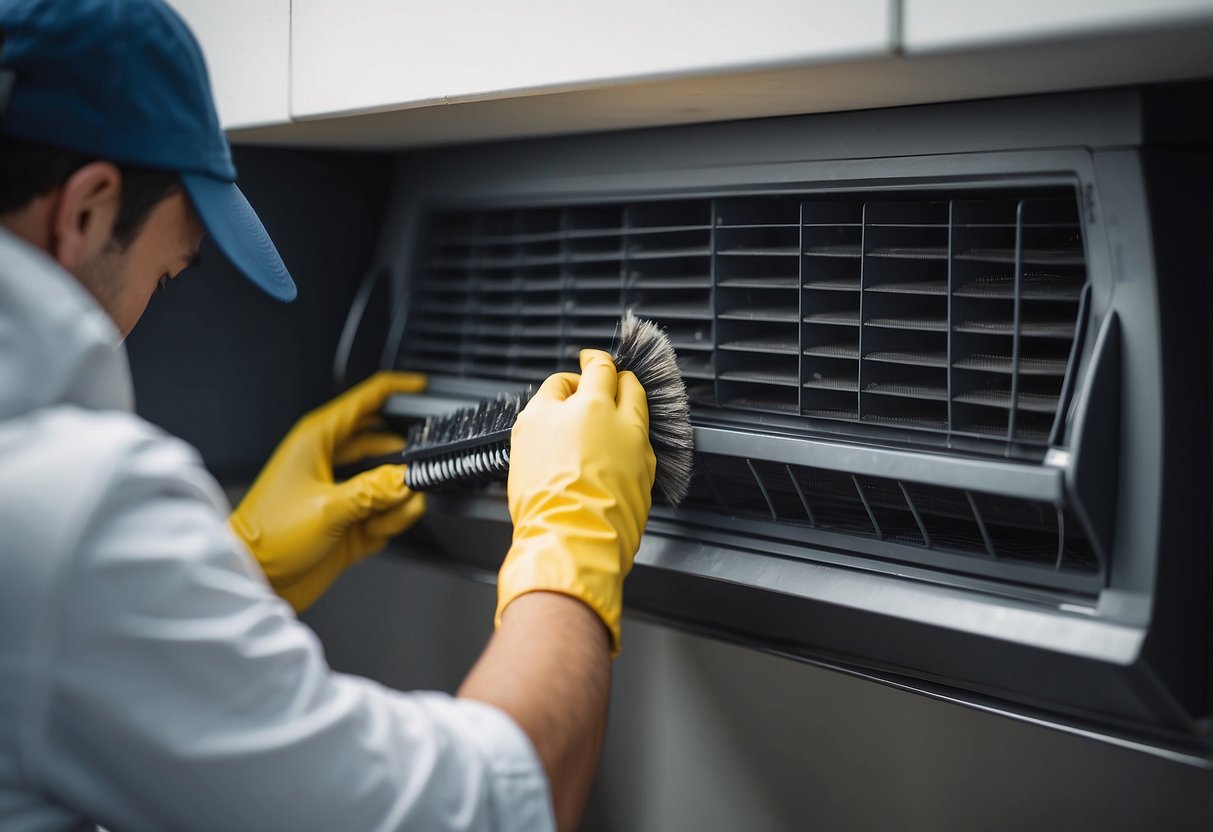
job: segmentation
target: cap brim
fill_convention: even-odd
[[[290,301],[296,298],[297,289],[277,250],[255,212],[236,184],[200,174],[182,173],[181,178],[184,187],[207,232],[232,265],[252,282],[274,298],[283,301]]]

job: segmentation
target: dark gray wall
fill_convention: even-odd
[[[269,231],[300,291],[297,300],[287,305],[271,299],[237,273],[208,240],[201,249],[202,262],[153,296],[147,312],[127,341],[140,415],[197,445],[212,471],[224,479],[250,478],[299,415],[333,395],[331,371],[336,344],[347,309],[369,260],[380,225],[385,196],[382,156],[237,148],[235,155],[241,187]]]

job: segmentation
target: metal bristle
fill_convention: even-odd
[[[505,480],[509,469],[509,431],[534,391],[529,389],[519,394],[506,394],[448,414],[432,417],[410,429],[404,458],[408,465],[406,481],[411,489],[427,491],[451,489]],[[615,355],[616,368],[633,372],[646,391],[650,421],[650,439],[657,461],[654,495],[669,505],[678,505],[686,495],[691,480],[693,459],[693,434],[686,388],[677,366],[676,355],[665,333],[654,323],[638,319],[629,311],[622,321],[620,343]]]

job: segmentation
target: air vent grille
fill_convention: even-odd
[[[1003,580],[1067,589],[1098,588],[1101,580],[1101,561],[1077,522],[1064,508],[1043,502],[984,494],[965,490],[747,458],[697,453],[695,481],[688,499],[679,510],[662,510],[684,521],[738,531],[739,517],[757,523],[752,532],[828,546],[831,534],[870,541],[866,553],[902,562],[917,562],[954,571],[994,575]]]
[[[895,431],[905,439],[946,436],[997,452],[1039,458],[1056,433],[1088,276],[1078,210],[1073,188],[1002,188],[825,194],[797,193],[435,213],[431,220],[431,248],[414,290],[400,362],[405,367],[457,376],[535,382],[554,371],[573,368],[580,347],[610,345],[618,319],[628,308],[665,326],[673,340],[696,407],[724,417],[755,411],[829,422],[844,432]]]

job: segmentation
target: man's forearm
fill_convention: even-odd
[[[610,657],[608,635],[599,616],[578,600],[551,592],[531,592],[516,598],[506,609],[501,625],[458,692],[458,696],[492,704],[511,716],[531,739],[548,775],[558,827],[564,831],[575,828],[596,769],[604,732],[610,683]]]

